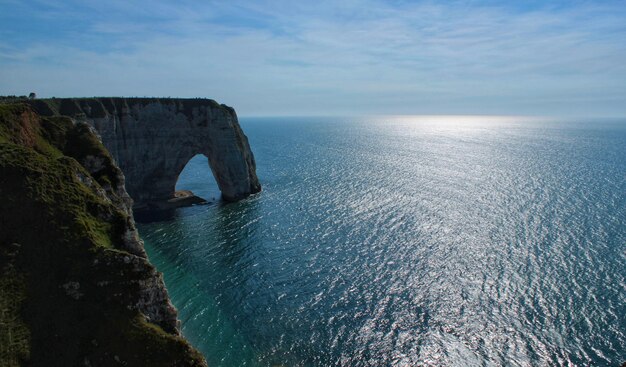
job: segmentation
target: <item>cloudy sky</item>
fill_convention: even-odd
[[[40,96],[147,96],[208,97],[235,107],[240,115],[352,115],[375,114],[513,114],[575,116],[626,116],[626,1],[382,1],[372,0],[322,1],[252,1],[10,0],[0,0],[0,94],[26,94],[34,90]]]

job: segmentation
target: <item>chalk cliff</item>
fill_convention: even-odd
[[[234,201],[260,191],[261,187],[257,178],[255,162],[246,137],[240,128],[235,111],[231,108],[208,99],[128,98],[60,98],[28,101],[39,114],[46,116],[65,115],[87,123],[96,129],[106,147],[111,153],[126,176],[126,188],[134,201],[136,210],[164,201],[174,197],[176,182],[180,173],[191,158],[199,153],[208,157],[210,167],[225,200]]]
[[[202,356],[180,336],[176,312],[170,302],[161,275],[148,261],[135,227],[130,206],[131,201],[124,187],[124,176],[89,125],[63,117],[41,118],[25,104],[0,104],[0,273],[0,366],[207,366]],[[101,111],[103,121],[129,121],[130,117],[112,117]],[[120,151],[133,149],[121,139],[110,144],[120,144]],[[242,194],[241,188],[229,188],[229,193]],[[165,153],[177,150],[164,144]],[[142,139],[131,134],[135,143],[140,144]],[[145,116],[129,107],[128,111]]]

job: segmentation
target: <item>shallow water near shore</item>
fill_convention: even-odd
[[[173,302],[179,310],[183,334],[206,356],[210,366],[411,366],[528,366],[569,365],[619,366],[626,358],[626,121],[556,121],[508,117],[390,117],[370,118],[241,118],[241,123],[255,155],[263,192],[243,201],[227,205],[219,201],[219,191],[203,156],[193,158],[181,175],[178,186],[213,202],[207,205],[177,209],[173,219],[138,225],[151,261],[163,274]]]

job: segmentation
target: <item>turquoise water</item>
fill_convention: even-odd
[[[263,192],[242,202],[225,205],[217,200],[210,205],[179,209],[171,220],[139,225],[151,260],[163,272],[174,304],[178,307],[184,335],[203,352],[212,366],[500,366],[540,366],[569,365],[618,366],[626,357],[626,123],[606,121],[542,121],[519,118],[414,117],[340,119],[290,118],[241,119],[256,158]],[[220,195],[203,156],[192,159],[181,176],[178,186],[209,199]]]

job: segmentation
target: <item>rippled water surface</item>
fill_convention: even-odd
[[[287,118],[241,119],[254,151],[264,192],[245,201],[226,205],[219,203],[180,209],[172,220],[139,225],[151,259],[163,274],[180,316],[184,335],[205,354],[211,366],[487,366],[620,365],[626,358],[626,123],[582,121],[562,122],[533,121],[521,118],[392,117],[343,119]],[[220,196],[204,157],[194,157],[183,173],[178,185],[208,199]]]

